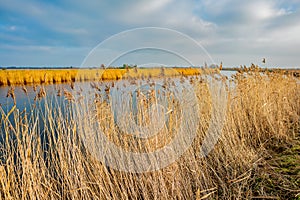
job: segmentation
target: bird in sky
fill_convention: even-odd
[[[264,58],[263,57],[262,63],[266,64],[264,63],[266,63],[266,59]]]

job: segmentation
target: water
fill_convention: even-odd
[[[57,105],[58,105],[65,101],[65,98],[63,94],[64,90],[69,91],[75,95],[78,90],[84,92],[86,95],[91,88],[91,82],[81,82],[74,85],[68,84],[61,84],[45,85],[43,86],[48,97],[52,97],[55,101]],[[40,90],[41,86],[26,86],[27,94],[23,91],[23,86],[16,86],[14,91],[16,102],[16,107],[21,111],[25,110],[30,110],[36,103],[42,101],[37,101],[37,94]],[[11,86],[0,86],[0,109],[7,113],[13,108],[14,104],[14,100],[10,97],[6,97],[7,93]],[[105,87],[111,87],[113,84],[114,86],[124,90],[123,85],[126,84],[127,86],[127,90],[134,90],[135,85],[131,84],[130,81],[124,80],[119,81],[107,81],[97,85],[101,91],[104,98],[108,96],[105,91]],[[221,74],[226,76],[230,79],[232,75],[236,74],[236,71],[221,71]],[[154,81],[158,84],[163,85],[163,80],[158,79]],[[135,83],[147,84],[147,81],[136,80]],[[181,78],[172,78],[175,83],[179,83]],[[58,91],[62,94],[58,97]],[[75,86],[75,91],[71,89]]]
[[[172,78],[149,80],[126,80],[98,82],[80,82],[73,84],[59,84],[35,86],[30,85],[25,87],[19,86],[14,86],[15,103],[13,97],[6,97],[11,87],[9,86],[0,87],[0,147],[5,149],[6,133],[5,129],[9,125],[17,129],[15,120],[23,119],[25,115],[32,120],[36,120],[37,131],[40,135],[43,148],[46,151],[51,148],[49,140],[58,135],[55,128],[50,134],[46,130],[49,125],[49,116],[54,119],[59,118],[64,120],[68,125],[74,111],[73,106],[78,108],[77,101],[79,98],[83,97],[85,101],[94,103],[95,98],[99,98],[100,101],[110,103],[114,112],[114,119],[115,123],[121,130],[126,128],[128,124],[121,124],[128,121],[128,117],[123,113],[133,113],[134,117],[137,115],[137,109],[138,93],[143,93],[146,99],[149,99],[151,86],[153,87],[160,106],[156,107],[151,107],[150,113],[155,113],[162,116],[169,111],[164,108],[170,107],[165,94],[171,92],[175,93],[178,101],[184,96],[184,90],[191,90],[190,77],[184,79],[181,77]],[[130,127],[129,132],[152,132],[154,131],[142,126],[138,125]],[[236,72],[230,71],[222,71],[221,74],[230,77]],[[46,93],[46,98],[38,98],[38,95],[43,88]],[[18,136],[11,131],[9,136],[10,140],[15,140]],[[0,152],[0,164],[5,162],[4,152]],[[28,130],[33,130],[34,123],[31,120],[28,124]],[[158,124],[157,129],[160,129],[161,122],[154,121],[153,124]],[[52,127],[58,126],[57,122],[53,121]],[[133,125],[137,124],[137,118],[134,118]],[[166,125],[168,125],[168,117],[165,118]],[[124,102],[131,105],[124,105]],[[150,136],[147,133],[145,137]]]
[[[16,101],[17,108],[20,110],[29,109],[38,101],[37,93],[41,90],[42,86],[45,90],[47,96],[52,96],[56,94],[58,89],[67,88],[65,89],[70,89],[70,84],[55,84],[57,85],[52,85],[34,86],[27,86],[23,87],[26,88],[26,94],[22,86],[14,86],[14,93]],[[0,87],[0,104],[4,112],[7,112],[11,110],[14,105],[14,100],[10,97],[6,97],[8,92],[11,87],[9,86]],[[57,96],[57,100],[60,101],[64,98],[61,96],[62,97]]]
[[[236,71],[222,70],[221,69],[221,74],[228,77],[229,78],[233,77],[231,76],[234,75],[236,74]]]

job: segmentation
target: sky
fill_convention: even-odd
[[[220,0],[216,1],[208,0],[138,0],[129,0],[125,1],[117,0],[86,0],[0,0],[0,66],[81,66],[87,59],[95,47],[106,48],[106,53],[100,52],[97,57],[98,63],[110,53],[121,47],[131,53],[127,57],[132,63],[145,64],[145,62],[162,62],[160,58],[143,62],[137,58],[147,57],[151,54],[148,47],[146,51],[138,52],[132,57],[131,45],[146,40],[151,47],[151,40],[156,44],[164,44],[164,49],[179,50],[180,48],[184,49],[184,57],[189,57],[194,65],[203,65],[205,61],[218,63],[223,62],[223,66],[234,67],[242,65],[258,64],[263,67],[300,67],[300,0]],[[129,30],[140,30],[144,27],[159,27],[160,32],[153,34],[147,29],[149,34],[142,33],[125,36],[121,34]],[[201,46],[203,54],[207,53],[211,59],[202,58],[194,48],[191,41]],[[170,64],[176,64],[176,59],[166,56],[158,50],[152,53],[174,61]],[[124,56],[120,56],[119,62],[127,62]],[[112,38],[116,39],[110,41],[110,45],[101,45]],[[165,31],[169,30],[170,36],[166,38]],[[262,63],[262,58],[266,58],[266,64]]]

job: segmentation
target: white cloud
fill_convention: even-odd
[[[291,14],[292,12],[283,8],[278,8],[276,4],[276,3],[269,1],[250,1],[249,4],[246,9],[249,13],[253,16],[254,20],[264,20],[276,17],[284,16],[285,15]]]
[[[213,22],[205,20],[198,15],[193,12],[195,6],[194,2],[190,0],[186,1],[176,1],[172,0],[158,1],[146,1],[144,0],[137,3],[129,1],[130,3],[123,7],[118,7],[118,15],[115,15],[114,19],[117,23],[121,23],[126,26],[137,27],[150,26],[171,28],[176,30],[181,31],[193,37],[198,38],[203,38],[209,36],[211,36],[216,28],[216,26]]]
[[[139,1],[135,3],[137,4],[133,6],[133,11],[137,13],[138,14],[147,14],[156,13],[160,11],[164,8],[170,3],[173,1],[171,0],[153,0],[151,1]]]
[[[175,29],[193,37],[207,48],[211,54],[218,55],[223,59],[230,60],[231,64],[238,63],[242,60],[257,59],[260,55],[269,56],[281,54],[293,54],[299,50],[295,44],[300,44],[298,35],[300,34],[299,9],[300,4],[298,0],[285,1],[279,0],[254,0],[250,1],[230,0],[190,0],[184,1],[174,0],[132,1],[134,0],[122,1],[115,0],[109,1],[94,0],[84,3],[80,0],[65,0],[57,2],[44,2],[33,0],[24,1],[18,0],[1,0],[0,5],[2,10],[12,13],[4,20],[7,24],[0,26],[0,40],[24,49],[26,45],[32,46],[30,52],[39,51],[32,48],[40,46],[53,47],[49,49],[52,56],[59,51],[55,57],[57,63],[66,61],[63,50],[70,48],[80,48],[86,50],[69,52],[84,52],[111,35],[130,28],[148,26],[155,26]],[[31,62],[37,54],[27,54],[28,58],[21,56],[25,62]],[[53,63],[54,57],[40,55],[48,61]],[[19,24],[14,21],[11,16],[20,17]],[[295,59],[287,58],[286,60],[292,65]],[[0,60],[5,60],[5,56],[1,54]],[[19,48],[15,52],[22,52]],[[0,50],[5,47],[1,46]],[[235,55],[239,55],[238,59]]]

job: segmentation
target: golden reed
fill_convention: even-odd
[[[192,75],[199,75],[205,73],[217,73],[220,71],[217,69],[208,69],[186,68],[162,68],[140,69],[133,69],[26,69],[0,70],[0,86],[11,85],[17,85],[40,84],[49,84],[66,82],[85,81],[108,80],[118,80],[124,78],[133,78],[154,77],[158,77],[162,75],[169,76],[174,76],[183,75],[187,76]]]

